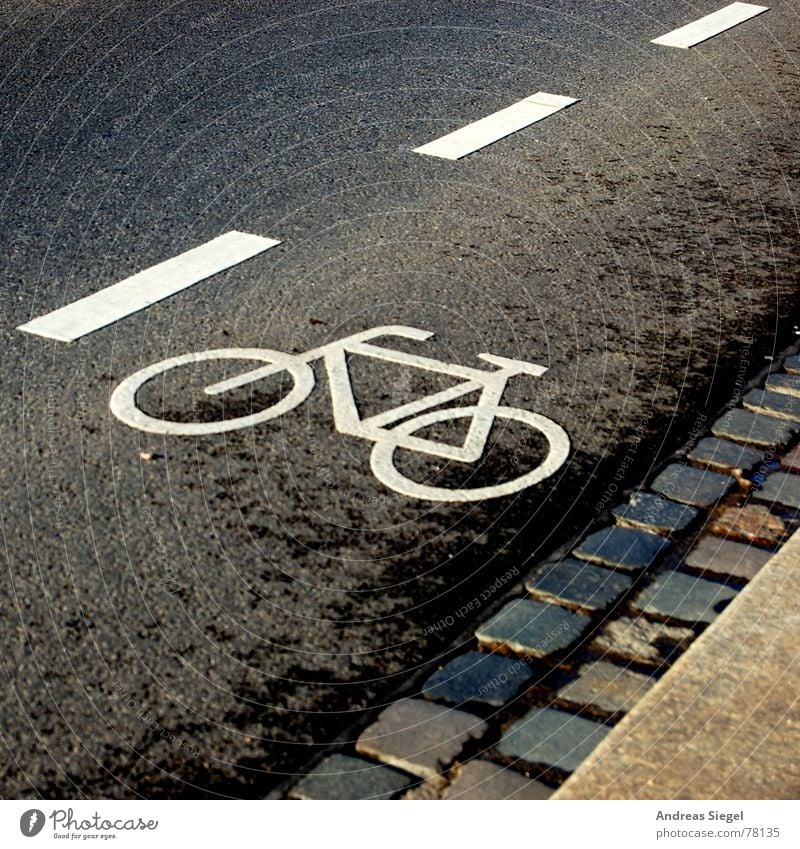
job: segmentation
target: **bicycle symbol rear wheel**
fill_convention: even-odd
[[[117,418],[130,426],[146,432],[165,435],[197,436],[220,433],[253,426],[278,417],[301,404],[309,396],[315,385],[314,373],[310,366],[291,354],[267,349],[231,348],[211,350],[177,356],[151,365],[127,377],[113,392],[110,401],[110,409]],[[289,393],[275,404],[256,413],[213,422],[177,422],[150,416],[137,406],[137,393],[142,386],[159,375],[178,367],[215,359],[253,360],[268,364],[280,365],[292,376],[294,384]]]
[[[479,412],[478,406],[469,406],[436,410],[404,422],[387,433],[388,438],[376,442],[371,454],[371,469],[376,478],[389,488],[408,497],[437,502],[465,502],[478,501],[512,494],[542,481],[554,474],[564,463],[568,457],[570,448],[569,438],[563,428],[550,419],[523,409],[503,406],[490,407],[488,411],[497,418],[521,422],[542,433],[547,439],[549,450],[542,463],[519,477],[496,485],[459,489],[425,485],[407,477],[398,470],[395,461],[395,453],[398,448],[398,441],[391,438],[392,433],[402,436],[407,436],[424,427],[451,419],[474,415]],[[479,411],[487,412],[484,406]]]

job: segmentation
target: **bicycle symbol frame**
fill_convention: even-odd
[[[370,460],[372,472],[381,483],[402,495],[427,501],[469,502],[509,495],[543,481],[554,474],[567,460],[571,444],[565,430],[553,420],[524,409],[500,405],[509,378],[522,374],[541,376],[548,370],[543,366],[482,352],[477,356],[497,369],[485,371],[370,344],[377,337],[391,336],[420,341],[431,339],[433,333],[408,326],[394,325],[373,328],[298,354],[258,348],[216,349],[176,356],[145,367],[122,381],[113,392],[109,404],[113,414],[127,425],[146,432],[165,435],[192,436],[215,434],[251,427],[275,419],[306,401],[317,382],[310,363],[322,359],[327,373],[334,425],[338,432],[374,442]],[[149,416],[137,406],[137,393],[145,383],[176,367],[217,359],[255,360],[267,364],[204,388],[207,395],[218,395],[287,370],[295,383],[289,393],[277,403],[259,412],[216,422],[174,422]],[[520,421],[547,437],[548,453],[537,466],[517,478],[488,486],[454,489],[420,483],[400,473],[395,463],[396,450],[404,449],[463,463],[476,463],[482,458],[495,419]],[[347,359],[349,353],[459,378],[461,383],[375,415],[361,418],[356,404]],[[459,446],[414,435],[418,431],[436,423],[471,416],[465,443]],[[479,390],[478,403],[468,406],[438,408]]]

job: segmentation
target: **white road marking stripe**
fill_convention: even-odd
[[[554,95],[543,92],[539,92],[510,106],[429,143],[415,149],[414,152],[450,160],[456,160],[549,116],[577,102],[576,98]]]
[[[95,293],[20,326],[16,329],[40,336],[66,342],[73,341],[149,306],[224,270],[253,257],[281,243],[276,240],[236,231],[230,231],[195,248],[134,275]]]
[[[650,43],[679,48],[689,48],[769,10],[769,7],[739,2],[735,2],[700,19],[655,39]]]

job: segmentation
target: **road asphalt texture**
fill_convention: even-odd
[[[435,628],[513,567],[522,570],[572,538],[598,516],[592,507],[610,481],[634,484],[794,337],[798,284],[798,9],[789,2],[690,51],[658,47],[648,40],[720,7],[721,3],[451,2],[242,2],[227,3],[8,3],[2,8],[2,346],[3,435],[1,624],[2,654],[0,792],[6,797],[258,797],[307,764],[327,741],[358,723],[454,641],[470,619]],[[109,394],[127,374],[168,356],[220,347],[261,347],[297,353],[372,326],[403,323],[436,333],[432,340],[397,347],[478,368],[484,351],[548,366],[547,375],[514,379],[503,402],[554,418],[571,436],[571,459],[553,478],[514,496],[478,503],[440,504],[405,499],[376,482],[368,466],[371,444],[334,431],[324,371],[303,406],[258,428],[196,438],[155,436],[131,429],[109,414]],[[279,247],[70,345],[22,334],[16,326],[233,229],[283,240]],[[539,91],[581,98],[578,104],[456,163],[413,154],[411,149]],[[445,385],[427,375],[354,361],[355,394],[363,410],[383,409]],[[220,412],[192,390],[220,372],[209,366],[144,387],[141,405],[177,417]],[[491,483],[535,461],[541,443],[503,422],[476,478]],[[275,380],[223,403],[264,405],[278,388]],[[401,458],[411,476],[437,475],[436,462],[412,454]]]

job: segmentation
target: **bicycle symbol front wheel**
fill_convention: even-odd
[[[403,495],[417,499],[440,502],[465,502],[478,501],[513,494],[542,481],[551,476],[567,461],[570,448],[569,438],[563,428],[550,419],[523,409],[496,405],[489,410],[496,418],[521,422],[542,433],[547,439],[549,450],[542,462],[533,469],[517,478],[499,484],[468,489],[450,489],[422,484],[407,477],[398,470],[395,461],[395,453],[399,447],[397,441],[390,438],[377,441],[371,453],[371,466],[374,476],[387,487]],[[390,432],[406,437],[423,428],[446,420],[475,415],[479,410],[477,405],[437,410],[404,422]]]
[[[112,394],[110,401],[110,408],[114,415],[127,425],[146,432],[167,435],[196,436],[220,433],[253,426],[278,417],[301,404],[313,390],[315,383],[314,373],[310,366],[291,354],[266,349],[230,348],[212,350],[182,355],[167,359],[144,368],[122,381]],[[156,418],[145,413],[137,404],[137,393],[144,384],[160,375],[178,367],[216,359],[252,360],[280,366],[292,376],[294,384],[289,393],[275,404],[256,413],[213,422],[179,422]]]

